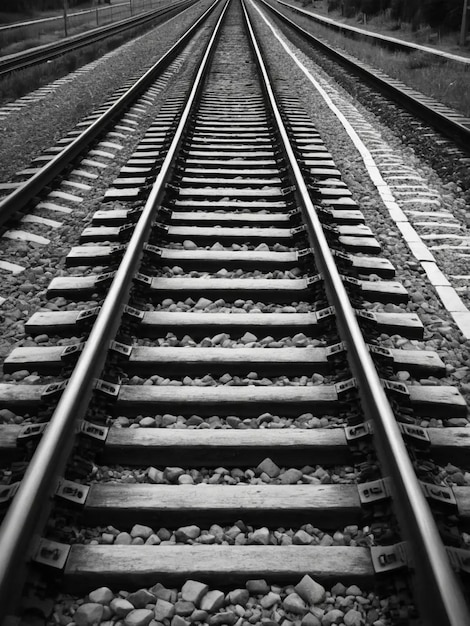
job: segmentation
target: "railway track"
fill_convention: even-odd
[[[263,1],[263,5],[276,17],[277,22],[286,26],[290,32],[299,36],[307,43],[338,64],[389,99],[393,101],[414,117],[420,119],[459,146],[464,152],[468,152],[468,148],[470,136],[470,120],[458,112],[419,92],[367,64],[360,61],[351,55],[343,51],[336,50],[326,43],[311,33],[294,19],[292,19],[292,13],[296,17],[300,14],[285,3]]]
[[[171,5],[131,17],[112,24],[96,28],[70,37],[65,39],[40,46],[17,53],[0,57],[0,78],[5,77],[14,72],[25,70],[42,63],[46,63],[69,52],[78,50],[86,46],[98,43],[112,36],[120,35],[131,29],[153,23],[155,19],[162,17],[168,19],[191,5],[191,2],[179,2]]]
[[[293,11],[303,15],[314,21],[335,31],[340,32],[348,37],[369,40],[380,46],[391,50],[409,53],[418,51],[433,55],[440,56],[448,60],[453,60],[459,63],[470,64],[470,59],[467,57],[440,50],[432,47],[413,43],[400,38],[386,36],[376,32],[361,28],[354,27],[308,11],[281,0],[277,0],[278,4],[287,7]]]
[[[401,304],[409,298],[354,201],[320,136],[295,95],[272,85],[245,8],[233,2],[224,6],[191,89],[165,104],[66,258],[67,275],[52,279],[46,294],[58,310],[36,312],[25,325],[29,335],[46,337],[44,346],[16,348],[4,360],[4,373],[36,372],[34,384],[0,383],[1,406],[28,417],[23,425],[2,427],[2,454],[13,463],[2,497],[8,508],[0,541],[0,604],[4,607],[29,559],[60,572],[63,587],[76,594],[104,587],[135,588],[156,584],[196,586],[192,611],[206,606],[213,623],[233,623],[225,614],[215,617],[225,601],[209,602],[206,583],[226,589],[243,584],[256,596],[264,579],[273,585],[299,583],[281,603],[287,615],[315,615],[311,590],[339,581],[366,587],[385,576],[388,586],[411,582],[421,616],[426,623],[464,625],[469,611],[448,557],[465,573],[467,552],[441,542],[445,522],[459,511],[459,528],[465,528],[469,518],[467,490],[432,483],[432,463],[468,463],[467,428],[421,428],[422,418],[445,415],[450,419],[467,415],[464,399],[454,387],[425,385],[422,380],[443,376],[446,367],[435,352],[383,348],[380,337],[398,334],[407,339],[422,338],[424,329],[417,315],[392,311],[371,313],[367,303]],[[147,624],[163,596],[141,591],[147,602],[132,605]],[[434,519],[424,495],[435,507],[450,499],[451,507]],[[361,537],[351,545],[331,539],[345,530]],[[86,530],[73,540],[62,527],[77,523]],[[232,543],[216,540],[226,524],[232,528]],[[170,539],[175,529],[193,545],[175,545]],[[412,377],[408,384],[398,381],[394,373],[406,369]],[[324,623],[341,623],[346,610]],[[234,538],[240,533],[249,537],[245,546]],[[52,496],[56,496],[51,521],[47,522]],[[111,538],[95,528],[112,527]],[[292,528],[291,535],[274,529],[279,526]],[[313,525],[321,529],[312,540]]]
[[[116,93],[110,100],[91,114],[54,147],[48,150],[34,162],[33,166],[21,171],[13,182],[4,184],[1,191],[8,194],[0,200],[0,225],[6,224],[11,217],[21,211],[38,204],[34,198],[60,175],[64,175],[71,171],[72,179],[70,186],[80,188],[80,180],[84,177],[88,180],[98,176],[94,173],[83,175],[83,167],[76,175],[77,181],[73,180],[73,165],[80,157],[85,160],[84,166],[88,164],[86,156],[94,169],[99,171],[106,166],[96,162],[96,156],[113,156],[113,154],[102,150],[96,154],[93,147],[100,148],[100,140],[105,133],[127,130],[134,133],[135,120],[122,124],[123,117],[137,98],[143,95],[156,84],[163,73],[182,50],[210,13],[211,8],[200,17],[156,63],[135,80],[130,81],[120,89]],[[118,138],[126,137],[118,132]],[[59,197],[64,191],[59,191]],[[121,120],[121,129],[118,125]]]

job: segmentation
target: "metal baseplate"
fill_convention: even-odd
[[[61,543],[43,538],[40,538],[37,548],[33,556],[33,560],[37,563],[51,567],[55,569],[63,570],[64,568],[71,549],[70,545]]]
[[[76,482],[60,478],[57,487],[55,494],[58,497],[74,504],[83,506],[86,502],[90,487]]]
[[[401,542],[393,545],[383,546],[372,546],[370,550],[373,567],[376,574],[381,574],[390,572],[409,567],[411,561],[408,548],[407,547],[407,542]]]
[[[387,499],[391,497],[391,480],[388,476],[384,478],[357,484],[360,501],[362,505],[374,504]]]

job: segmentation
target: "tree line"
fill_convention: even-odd
[[[328,0],[328,11],[340,10],[342,14],[348,17],[354,17],[362,14],[366,20],[377,15],[383,14],[396,23],[396,28],[400,27],[401,22],[410,23],[414,31],[427,26],[442,32],[458,30],[461,24],[463,0]]]

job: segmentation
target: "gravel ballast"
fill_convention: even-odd
[[[1,124],[2,138],[0,153],[0,182],[8,181],[14,173],[27,166],[33,158],[52,145],[109,97],[114,91],[128,80],[140,75],[166,52],[203,11],[211,5],[211,0],[202,0],[194,6],[141,36],[134,41],[124,45],[107,55],[105,60],[91,63],[88,72],[85,67],[75,74],[75,79],[60,86],[44,98],[22,110],[9,115]]]
[[[167,588],[158,582],[152,587],[131,592],[123,591],[116,593],[107,587],[97,588],[81,599],[62,596],[56,601],[49,624],[92,626],[96,624],[118,624],[122,626],[188,626],[193,623],[211,626],[240,626],[257,625],[274,626],[280,623],[284,626],[330,626],[337,623],[346,626],[391,626],[390,613],[397,615],[402,609],[400,597],[392,596],[383,599],[373,592],[364,592],[356,585],[345,586],[339,582],[328,589],[307,575],[295,585],[284,586],[270,585],[264,579],[248,580],[245,586],[225,591],[210,589],[208,585],[192,580],[187,580],[181,588]]]
[[[411,254],[400,233],[384,205],[364,165],[361,155],[331,110],[303,73],[286,53],[256,10],[249,9],[256,25],[256,31],[267,54],[269,66],[281,92],[285,93],[287,83],[295,82],[297,94],[309,116],[316,125],[342,176],[375,236],[382,246],[382,254],[392,262],[397,271],[397,277],[410,293],[410,303],[398,305],[397,310],[417,313],[425,325],[430,324],[430,331],[425,333],[426,347],[437,350],[450,365],[450,379],[468,399],[470,377],[468,343],[451,318],[424,273],[423,268]],[[359,104],[347,93],[310,58],[305,53],[306,47],[296,48],[294,44],[289,44],[329,96],[354,126],[372,128],[360,137],[372,152],[376,141],[385,145],[384,151],[389,157],[388,168],[395,167],[392,163],[404,164],[421,178],[425,179],[431,188],[436,188],[446,203],[446,210],[453,212],[455,219],[459,219],[460,202],[452,203],[451,186],[425,163],[421,161],[415,150],[407,145],[380,122],[378,118]],[[390,305],[366,302],[364,307],[371,311],[385,311]],[[448,250],[447,259],[449,268],[455,261],[461,269],[461,257]],[[453,194],[458,193],[457,188],[452,184]],[[452,368],[458,375],[454,378]],[[466,292],[459,292],[463,298]],[[281,34],[281,39],[286,40],[285,36]],[[454,215],[453,206],[457,209]]]

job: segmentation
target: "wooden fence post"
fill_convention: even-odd
[[[67,13],[67,0],[63,0],[63,6],[64,26],[64,32],[66,38],[68,35]]]
[[[466,39],[467,33],[467,28],[468,6],[468,0],[464,0],[463,4],[462,17],[461,23],[460,38],[459,42],[460,46],[465,46]]]

